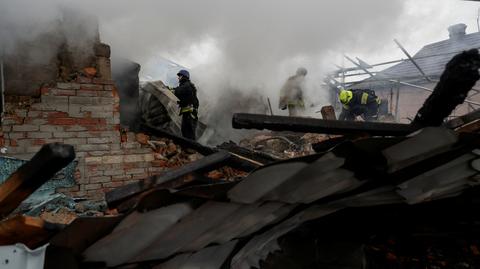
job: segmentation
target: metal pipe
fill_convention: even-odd
[[[462,51],[456,51],[454,52],[442,53],[416,57],[411,57],[415,60],[423,59],[448,55],[454,55],[464,52]],[[375,64],[371,64],[370,66],[375,67],[379,66],[392,64],[396,63],[400,63],[405,62],[410,60],[408,59],[401,59],[399,60],[394,60]],[[355,71],[360,69],[362,68],[342,68],[338,66],[336,67],[340,69],[337,73]],[[480,47],[475,47],[477,48],[471,48],[474,49],[480,49]]]
[[[387,81],[391,82],[398,83],[403,85],[412,87],[424,90],[429,92],[433,92],[433,90],[429,88],[413,84],[399,81],[397,80],[390,79]],[[361,66],[353,60],[347,56],[345,55],[344,55],[346,59],[353,63],[355,65],[363,70],[367,73],[372,77],[374,78],[375,76],[369,71]],[[465,99],[465,103],[471,104],[475,105],[480,106],[480,103]]]
[[[431,80],[424,72],[421,68],[412,57],[404,47],[400,44],[398,40],[394,39],[394,41],[399,47],[402,51],[409,59],[412,63],[418,70],[427,81],[431,82]]]

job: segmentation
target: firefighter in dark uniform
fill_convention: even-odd
[[[355,90],[341,90],[339,95],[339,99],[343,106],[342,111],[339,117],[339,120],[355,120],[357,116],[361,116],[365,121],[376,121],[378,117],[379,107],[381,103],[381,99],[377,96],[373,90],[367,90],[359,89]]]
[[[197,97],[197,90],[194,84],[190,80],[190,73],[186,70],[180,70],[177,74],[179,82],[179,86],[172,90],[175,95],[179,100],[178,103],[180,110],[180,114],[182,117],[182,121],[181,128],[182,136],[189,139],[194,140],[196,139],[196,130],[198,118],[198,113],[199,101]]]

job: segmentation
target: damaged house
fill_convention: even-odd
[[[448,27],[449,38],[445,40],[426,45],[416,53],[411,55],[405,50],[401,44],[396,41],[400,49],[404,51],[406,59],[402,60],[370,65],[360,60],[359,63],[353,63],[357,66],[350,71],[364,71],[360,74],[372,76],[364,80],[348,83],[348,87],[365,89],[366,88],[375,90],[376,94],[383,99],[388,101],[390,113],[394,115],[394,121],[408,123],[412,121],[414,116],[425,100],[431,93],[438,81],[445,68],[445,65],[457,54],[465,50],[480,48],[480,32],[466,34],[466,24],[457,24]],[[476,85],[465,102],[465,103],[457,107],[452,113],[451,117],[462,115],[477,109],[480,107],[480,98],[478,94],[479,85]],[[396,64],[378,72],[371,71],[371,68],[393,63]],[[346,74],[341,72],[337,75],[340,77]],[[354,74],[350,73],[353,77],[360,73]],[[349,69],[345,69],[346,71],[349,74]]]
[[[162,82],[150,82],[138,93],[138,65],[132,64],[112,77],[109,46],[100,42],[97,27],[82,27],[89,24],[80,18],[68,17],[69,23],[77,27],[79,36],[88,37],[80,48],[72,45],[62,28],[44,37],[48,42],[25,43],[25,49],[39,44],[41,51],[52,51],[49,60],[39,65],[28,61],[28,49],[3,58],[5,90],[1,132],[2,162],[7,163],[15,160],[23,162],[7,173],[0,188],[0,267],[5,268],[182,268],[237,269],[260,268],[367,268],[478,268],[480,264],[479,188],[480,158],[480,112],[476,110],[447,122],[443,122],[459,104],[463,103],[479,79],[480,57],[478,50],[454,53],[445,63],[437,77],[427,71],[430,80],[439,80],[432,84],[433,94],[416,109],[414,123],[348,122],[251,114],[233,114],[233,128],[272,130],[271,136],[286,137],[285,133],[296,133],[306,142],[307,133],[323,134],[322,140],[309,142],[309,154],[284,155],[282,160],[231,143],[214,148],[177,136],[163,115],[175,115],[171,97]],[[35,211],[21,209],[22,202],[47,182],[63,182],[70,174],[73,178],[64,184],[51,184],[54,190],[80,200],[100,200],[107,207],[92,214],[78,214],[67,221],[41,216],[46,212],[56,215],[58,205],[37,207]],[[126,100],[143,98],[146,105],[161,110],[158,115],[147,109],[140,113],[144,121],[139,128],[133,118],[121,117],[135,111],[135,105]],[[81,206],[73,205],[75,213],[83,211]],[[290,151],[300,150],[292,145]]]

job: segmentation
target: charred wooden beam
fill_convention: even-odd
[[[289,131],[309,133],[336,134],[361,134],[363,133],[376,136],[404,136],[418,129],[413,126],[406,124],[371,122],[349,121],[324,120],[318,119],[297,117],[275,116],[271,116],[255,114],[248,114],[238,113],[233,116],[232,124],[235,129],[258,129],[260,130],[267,129],[275,131]]]
[[[48,180],[54,176],[59,171],[75,159],[75,154],[73,146],[59,143],[45,144],[39,152],[34,155],[32,159],[23,165],[8,178],[0,187],[0,216],[4,217],[17,208],[21,202]]]
[[[216,147],[221,149],[226,150],[234,154],[250,159],[259,163],[263,165],[277,161],[279,161],[279,159],[274,158],[269,155],[260,152],[256,152],[240,146],[231,141],[230,142],[226,142]]]
[[[460,104],[464,102],[469,92],[475,84],[480,78],[479,70],[480,66],[480,56],[477,49],[473,49],[459,54],[452,58],[446,66],[445,70],[441,76],[440,79],[433,92],[427,99],[418,112],[412,124],[422,127],[429,126],[438,126],[442,124],[444,119]]]
[[[10,245],[20,243],[27,245],[29,248],[34,249],[48,242],[48,240],[53,234],[61,229],[61,225],[53,224],[36,217],[22,216],[19,215],[0,222],[0,245]]]
[[[462,116],[457,117],[445,123],[446,128],[455,129],[467,124],[471,123],[480,119],[480,109],[478,109]]]
[[[195,172],[201,173],[213,170],[224,165],[230,159],[231,155],[227,152],[223,151],[219,151],[219,152],[206,156],[197,161],[189,163],[179,168],[170,170],[159,176],[153,177],[148,181],[129,184],[106,193],[106,201],[109,205],[113,205],[123,200],[147,190],[155,188],[162,184],[175,180]]]

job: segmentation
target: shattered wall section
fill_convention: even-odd
[[[7,156],[29,159],[45,143],[59,142],[73,145],[76,151],[78,164],[76,175],[76,186],[58,190],[73,196],[94,199],[103,199],[103,193],[114,188],[143,179],[151,175],[160,173],[164,168],[152,167],[151,163],[154,159],[151,149],[136,142],[134,133],[122,133],[120,128],[119,99],[113,81],[102,78],[110,76],[110,69],[98,69],[99,75],[95,77],[80,76],[70,82],[58,82],[51,86],[41,88],[41,98],[27,97],[10,97],[6,104],[7,111],[3,119],[0,145],[7,147]]]

